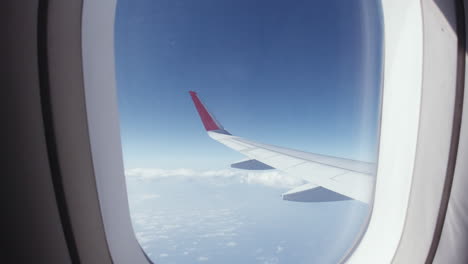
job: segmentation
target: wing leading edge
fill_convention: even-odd
[[[353,199],[369,204],[372,198],[375,174],[375,164],[300,151],[256,142],[232,135],[210,114],[195,92],[189,91],[203,124],[209,136],[222,144],[247,156],[250,160],[230,165],[236,168],[253,170],[274,168],[294,176],[298,176],[308,182],[307,184],[297,187],[283,194],[283,199],[293,201],[314,202],[339,201]]]

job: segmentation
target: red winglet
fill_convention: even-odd
[[[205,106],[203,104],[198,97],[196,92],[192,91],[189,91],[195,106],[203,123],[204,126],[207,131],[217,130],[221,130],[223,129],[216,121],[207,110]]]

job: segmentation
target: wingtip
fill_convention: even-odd
[[[221,130],[223,130],[223,128],[209,112],[198,97],[197,93],[194,91],[189,91],[196,109],[198,112],[206,131]]]

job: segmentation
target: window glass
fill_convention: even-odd
[[[118,0],[115,27],[115,57],[122,144],[131,216],[137,239],[149,258],[159,263],[337,263],[348,253],[365,228],[371,207],[372,193],[378,150],[382,62],[382,22],[380,4],[377,0],[282,1],[260,0]],[[204,102],[197,107],[192,100]],[[292,189],[293,195],[281,196]],[[205,131],[207,122],[214,126]],[[191,96],[189,90],[198,93]]]

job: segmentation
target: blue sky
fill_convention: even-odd
[[[381,36],[377,3],[364,0],[297,1],[247,0],[180,0],[146,0],[138,1],[120,0],[117,7],[115,30],[116,67],[122,140],[126,168],[146,167],[211,169],[228,167],[230,163],[243,159],[241,155],[210,139],[206,134],[188,94],[188,90],[195,90],[208,108],[231,134],[266,143],[312,152],[375,162],[380,89],[381,55]]]

